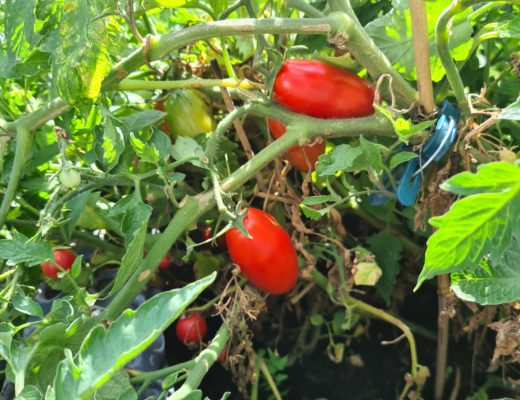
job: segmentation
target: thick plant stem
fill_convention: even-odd
[[[130,379],[131,383],[141,383],[154,381],[179,371],[188,370],[193,368],[195,364],[195,360],[193,359],[188,361],[170,366],[165,368],[153,371],[146,372],[142,372],[135,376]]]
[[[21,125],[17,132],[17,138],[15,154],[12,169],[4,196],[0,208],[0,228],[4,225],[11,203],[15,196],[21,176],[31,145],[31,132],[23,125]]]
[[[455,0],[442,12],[437,21],[435,32],[435,41],[439,56],[446,73],[447,78],[453,91],[462,115],[463,119],[468,116],[470,112],[468,102],[465,93],[463,83],[455,63],[449,51],[449,38],[450,34],[449,29],[449,23],[453,16],[465,10],[468,7],[461,4],[460,0]]]
[[[437,347],[435,379],[434,400],[441,400],[443,397],[445,382],[445,373],[447,360],[448,346],[449,320],[449,316],[447,312],[449,288],[450,284],[448,275],[441,275],[437,277],[438,295],[438,324]]]
[[[394,135],[393,129],[387,118],[377,113],[369,117],[340,120],[321,120],[293,113],[276,106],[271,106],[259,103],[252,103],[234,111],[226,116],[218,125],[212,136],[218,136],[231,126],[234,119],[248,111],[257,116],[274,118],[288,124],[287,133],[256,154],[253,158],[243,165],[231,175],[220,183],[220,188],[225,191],[232,191],[241,187],[261,169],[276,157],[282,154],[301,140],[309,140],[319,136],[336,137],[356,137],[365,132],[369,135],[379,135],[390,136]],[[160,261],[183,232],[195,224],[199,218],[216,204],[213,189],[195,196],[186,196],[180,204],[180,208],[144,259],[141,265],[111,302],[103,315],[103,319],[114,320],[130,304],[132,300],[140,291],[158,267]]]
[[[123,79],[118,86],[118,90],[124,91],[143,90],[155,90],[160,89],[167,90],[187,88],[213,87],[230,88],[238,88],[246,90],[257,89],[261,89],[263,85],[244,79],[243,80],[231,78],[224,79],[190,79],[174,81],[149,81],[145,80]]]
[[[209,346],[204,350],[194,359],[195,365],[192,370],[188,374],[188,376],[185,382],[175,393],[168,397],[168,400],[180,400],[184,399],[193,391],[197,389],[205,375],[223,350],[229,338],[229,333],[225,324],[222,324]]]

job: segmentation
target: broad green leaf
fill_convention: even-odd
[[[520,120],[520,96],[516,101],[501,111],[498,117],[500,119],[512,120],[516,120],[516,121]]]
[[[113,168],[118,162],[120,157],[124,150],[125,144],[124,137],[122,132],[120,128],[115,126],[113,122],[111,117],[107,115],[105,118],[102,147],[103,151],[103,160],[107,169],[109,170]]]
[[[377,263],[381,268],[383,273],[376,285],[376,289],[386,302],[390,304],[390,297],[393,290],[400,267],[399,263],[401,258],[402,250],[402,246],[400,240],[394,235],[387,230],[386,230],[369,237],[366,242],[369,244],[369,250],[375,255]]]
[[[416,76],[412,37],[411,21],[408,0],[394,0],[392,4],[393,8],[390,12],[368,23],[365,28],[367,32],[377,45],[385,54],[391,63],[398,66],[398,68],[407,78],[415,80]],[[428,17],[427,21],[432,79],[436,83],[444,77],[445,73],[438,56],[434,34],[436,22],[442,11],[450,4],[450,0],[426,1],[425,4]],[[470,21],[462,15],[452,23],[449,41],[449,48],[454,59],[458,61],[465,60],[469,53],[471,45],[472,26]],[[469,8],[464,14],[470,13]]]
[[[393,168],[412,159],[416,158],[419,156],[415,153],[406,151],[402,151],[391,156],[389,164],[390,168]]]
[[[125,234],[125,239],[126,251],[121,261],[121,265],[118,270],[113,286],[111,289],[110,294],[116,293],[129,278],[131,277],[135,270],[142,261],[144,245],[147,231],[148,221],[151,215],[152,209],[147,205],[139,201],[129,203],[131,207],[126,208],[124,212],[124,216],[122,220],[122,230]],[[130,196],[130,201],[135,200],[135,196]]]
[[[27,238],[20,235],[20,237],[10,240],[6,239],[4,240],[0,240],[0,259],[6,260],[8,265],[16,265],[24,262],[27,266],[31,266],[39,265],[48,260],[53,258],[53,252],[51,246],[46,242],[41,241],[27,242]]]
[[[353,166],[354,161],[364,152],[360,147],[353,147],[346,144],[342,144],[337,146],[331,151],[319,157],[316,167],[316,173],[320,176],[329,176],[334,175],[338,172]]]
[[[144,303],[136,310],[127,310],[107,328],[103,325],[99,325],[92,329],[84,341],[79,352],[75,358],[73,365],[71,360],[63,360],[60,364],[56,375],[55,386],[57,398],[86,399],[90,398],[94,392],[110,379],[112,375],[149,346],[182,312],[198,295],[214,281],[216,273],[201,280],[192,283],[180,289],[175,289],[158,294]]]
[[[474,302],[484,305],[492,305],[509,303],[520,300],[520,244],[518,240],[514,240],[496,265],[486,266],[481,266],[471,273],[458,273],[452,274],[452,288],[456,295],[463,300]]]
[[[354,279],[354,283],[357,285],[362,285],[375,286],[382,274],[382,270],[377,264],[376,262],[360,262],[355,266]]]
[[[75,196],[67,202],[67,209],[71,210],[67,213],[67,221],[64,228],[70,238],[82,213],[86,207],[91,194],[90,190]]]
[[[360,138],[360,143],[363,154],[366,158],[372,169],[379,171],[383,169],[383,164],[381,154],[377,147],[374,143],[367,140],[362,136]]]
[[[35,347],[22,347],[12,338],[12,332],[0,332],[0,357],[7,362],[8,370],[13,378],[17,390],[21,390],[25,385],[25,376],[28,363],[35,350]]]
[[[137,394],[130,382],[129,376],[127,372],[123,370],[119,370],[112,376],[108,382],[103,385],[100,389],[96,391],[95,398],[97,400],[137,400]]]
[[[498,192],[485,192],[489,187],[489,183],[485,185],[481,193],[471,195],[455,202],[447,213],[443,216],[430,219],[430,224],[438,230],[428,239],[424,266],[418,280],[417,289],[424,280],[440,274],[456,272],[464,270],[471,272],[477,267],[485,256],[490,255],[492,262],[496,261],[510,244],[514,230],[518,228],[520,221],[520,179]],[[485,167],[481,167],[476,174],[477,179],[482,174],[485,178],[493,168],[501,172],[504,163],[492,163]],[[456,184],[452,184],[454,190],[469,190],[463,186],[473,179],[464,174],[463,179],[455,179]],[[513,175],[519,173],[513,169]],[[516,170],[520,168],[512,164]]]
[[[30,298],[23,296],[19,295],[15,295],[11,300],[13,307],[18,311],[25,314],[32,316],[37,316],[41,318],[44,316],[43,311],[40,305],[36,302]]]
[[[299,205],[303,212],[306,217],[315,220],[317,220],[321,218],[329,212],[328,208],[319,209],[315,209],[308,206],[303,203]]]
[[[397,134],[401,139],[407,143],[409,138],[427,129],[433,125],[436,124],[436,120],[432,120],[424,121],[415,125],[412,124],[411,120],[402,118],[398,118],[394,123],[394,127]]]
[[[505,162],[494,162],[479,166],[477,173],[463,172],[452,177],[441,185],[443,189],[452,193],[465,196],[473,194],[484,193],[493,193],[508,190],[520,182],[520,167],[514,164]]]

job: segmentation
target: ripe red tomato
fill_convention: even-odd
[[[252,238],[248,238],[236,228],[230,229],[226,234],[226,241],[231,260],[238,265],[246,278],[255,286],[269,293],[280,294],[290,291],[295,285],[298,274],[298,257],[288,234],[279,224],[273,216],[261,210],[254,208],[248,208],[244,221],[244,225]]]
[[[205,226],[201,228],[202,234],[202,241],[210,240],[213,236],[213,231],[211,227],[209,226]],[[224,249],[226,248],[225,237],[223,236],[219,236],[216,240],[216,245],[219,249]],[[212,247],[216,246],[212,241],[211,246]]]
[[[325,152],[325,142],[324,142],[306,146],[293,146],[284,154],[284,158],[297,169],[302,172],[310,172],[314,171],[316,162],[317,162],[319,156]],[[279,121],[271,119],[267,120],[272,135],[276,140],[285,133],[285,125]]]
[[[159,268],[162,269],[168,269],[170,266],[172,262],[172,259],[170,254],[168,252],[161,260],[159,264]]]
[[[295,112],[318,118],[347,118],[367,116],[373,113],[374,91],[367,81],[359,77],[354,73],[338,67],[315,60],[286,60],[282,66],[275,80],[273,90],[273,98],[285,107]]]
[[[76,258],[75,253],[68,249],[60,249],[54,251],[53,255],[53,259],[56,264],[60,266],[63,270],[67,270],[71,268]],[[60,271],[60,269],[50,262],[44,262],[41,267],[43,274],[50,278],[55,279]]]
[[[207,327],[206,322],[203,316],[196,312],[193,312],[187,316],[180,319],[179,320],[176,325],[176,334],[178,339],[186,345],[197,344],[201,342],[206,333]]]

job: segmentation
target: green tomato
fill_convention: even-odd
[[[81,181],[81,177],[79,172],[73,169],[64,169],[66,170],[62,170],[59,176],[59,179],[63,186],[67,188],[71,188],[79,185]]]
[[[215,121],[207,104],[203,93],[194,89],[175,90],[166,100],[164,106],[167,115],[166,119],[170,129],[170,132],[173,137],[182,136],[194,137],[202,133],[210,133],[215,127]]]

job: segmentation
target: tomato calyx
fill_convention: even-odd
[[[52,279],[56,279],[59,273],[70,269],[74,263],[76,259],[76,254],[72,250],[68,249],[58,249],[53,251],[53,262],[47,261],[41,264],[42,273],[48,277]]]

